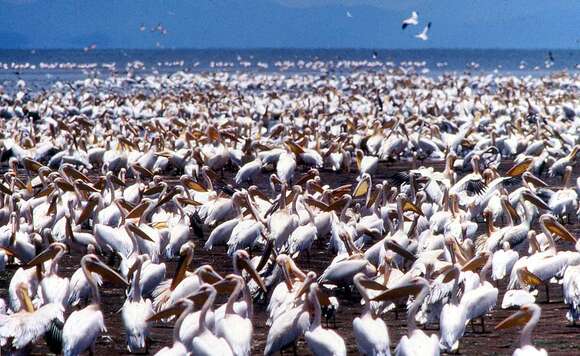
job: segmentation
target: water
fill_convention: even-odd
[[[492,73],[511,74],[521,76],[531,75],[536,76],[564,70],[575,73],[580,70],[580,50],[397,50],[314,50],[292,49],[228,50],[97,50],[86,52],[82,50],[0,50],[0,82],[7,88],[14,84],[20,78],[40,86],[59,80],[73,80],[91,76],[105,77],[114,73],[124,73],[129,70],[145,73],[153,72],[170,73],[178,70],[191,71],[215,71],[300,72],[347,72],[356,70],[377,71],[400,66],[421,74],[436,75],[447,72],[458,73]],[[284,65],[282,61],[286,61],[295,65]],[[549,61],[550,51],[554,62]]]

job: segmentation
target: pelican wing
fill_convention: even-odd
[[[62,307],[56,304],[46,304],[36,311],[31,313],[27,312],[21,312],[10,315],[0,315],[0,345],[5,346],[8,339],[12,338],[12,346],[17,349],[23,348],[45,334],[48,330],[52,320],[57,319],[64,322],[63,311]]]

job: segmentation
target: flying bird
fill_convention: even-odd
[[[418,13],[414,11],[413,11],[410,17],[402,21],[402,30],[404,30],[407,26],[412,25],[417,25],[418,23]]]
[[[141,24],[139,28],[140,31],[142,32],[146,31],[146,27],[145,24]]]
[[[428,22],[428,23],[425,27],[422,32],[414,36],[417,38],[424,41],[427,41],[429,37],[428,36],[428,32],[431,26],[431,22]]]
[[[350,18],[352,18],[353,17],[351,13],[348,11],[346,11],[346,16]]]

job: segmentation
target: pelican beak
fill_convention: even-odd
[[[101,275],[105,279],[111,283],[121,285],[127,287],[129,286],[129,283],[119,274],[104,263],[100,261],[96,262],[91,262],[89,265],[91,272],[95,272]]]
[[[260,260],[256,268],[256,270],[260,270],[265,266],[269,259],[274,249],[274,240],[271,240],[266,238],[267,242]]]
[[[528,191],[522,193],[522,197],[538,207],[539,208],[546,210],[550,210],[550,207],[542,200],[536,195]]]
[[[26,284],[22,283],[18,288],[18,292],[19,292],[23,302],[25,308],[27,312],[31,313],[35,311],[35,309],[29,294],[28,292],[28,288]]]
[[[140,219],[144,212],[148,209],[151,204],[149,201],[143,201],[142,203],[138,205],[129,212],[125,218],[126,219],[133,219],[138,218]]]
[[[370,176],[366,175],[365,175],[362,180],[358,183],[353,192],[353,198],[357,198],[366,195],[370,187]]]
[[[134,224],[128,224],[127,227],[127,229],[131,231],[133,233],[146,241],[155,242],[153,239],[140,228]]]
[[[203,268],[200,273],[200,276],[202,280],[206,283],[213,284],[223,280],[223,277],[216,272],[211,266],[208,266],[208,268]]]
[[[76,223],[78,224],[82,224],[87,220],[94,210],[97,205],[97,201],[93,200],[95,199],[91,199],[89,200],[88,200]]]
[[[57,201],[58,197],[56,194],[52,199],[48,209],[47,212],[47,216],[51,216],[57,213]]]
[[[126,186],[125,182],[124,182],[116,176],[114,175],[110,175],[109,177],[112,183],[119,186]]]
[[[525,307],[505,319],[495,326],[495,330],[500,330],[512,328],[518,326],[523,326],[531,319],[531,315]]]
[[[285,142],[290,151],[297,155],[300,155],[304,153],[304,149],[294,142],[289,140],[288,140]]]
[[[154,175],[151,171],[144,167],[139,164],[135,164],[131,167],[135,170],[138,171],[140,175],[144,177],[149,179],[153,177]]]
[[[403,211],[412,211],[417,214],[423,216],[424,216],[424,212],[423,214],[422,210],[409,200],[408,199],[404,199],[403,206],[402,205]]]
[[[507,210],[509,215],[513,217],[519,216],[517,212],[506,197],[505,206],[506,210]]]
[[[512,167],[506,174],[506,176],[515,177],[515,176],[519,176],[526,172],[533,161],[533,158],[526,158],[524,161]]]
[[[7,195],[11,195],[12,193],[12,191],[1,183],[0,184],[0,192],[1,192]]]
[[[267,292],[267,289],[261,277],[260,276],[251,264],[250,262],[245,259],[242,259],[238,262],[242,265],[241,266],[251,277],[260,287],[262,291]]]
[[[213,126],[209,126],[207,129],[206,134],[212,141],[217,141],[219,138],[219,134],[218,130],[214,127]]]
[[[367,209],[370,209],[373,205],[378,197],[380,192],[377,190],[376,190],[372,192],[370,197],[366,205]]]
[[[399,287],[390,289],[372,298],[373,301],[394,301],[402,299],[407,297],[411,295],[416,295],[422,290],[423,286],[412,282],[404,286]]]
[[[54,180],[57,187],[64,191],[74,192],[74,186],[62,178],[58,178]]]
[[[179,203],[183,205],[199,206],[203,205],[199,202],[195,201],[195,200],[182,197],[178,197],[177,199],[179,202]]]
[[[417,260],[417,257],[412,253],[403,247],[398,243],[394,240],[388,238],[385,242],[385,247],[393,251],[402,256],[402,257],[411,261],[413,261]]]
[[[487,253],[482,253],[479,255],[474,257],[465,264],[461,269],[461,271],[475,271],[479,269],[484,266],[487,261],[490,257],[491,256]]]
[[[369,279],[365,277],[366,278],[361,278],[359,281],[360,285],[367,289],[379,291],[386,291],[387,287],[373,280]]]
[[[190,300],[194,302],[194,304],[200,305],[204,304],[207,299],[208,298],[210,293],[205,289],[204,289],[192,294],[187,297]]]
[[[79,179],[82,181],[86,183],[90,183],[91,181],[88,177],[73,167],[68,165],[63,168],[63,170],[67,176],[71,177],[74,179]]]
[[[219,294],[229,294],[233,292],[237,284],[235,280],[230,280],[232,279],[224,278],[226,279],[221,280],[214,284],[213,285],[213,286]]]
[[[451,271],[454,267],[452,264],[449,264],[444,266],[439,269],[432,272],[432,277],[435,278],[436,278],[441,275],[445,275]]]
[[[164,319],[165,319],[176,316],[180,314],[185,310],[185,306],[182,305],[182,303],[176,303],[176,304],[153,315],[147,319],[147,322],[158,321]]]
[[[177,286],[184,278],[188,267],[191,261],[193,252],[189,247],[181,253],[179,261],[176,269],[175,274],[172,279],[170,290],[174,290]]]
[[[54,258],[58,253],[59,252],[59,248],[58,248],[54,245],[50,245],[49,247],[44,250],[27,263],[24,267],[24,269],[28,269],[34,267]]]
[[[261,199],[266,201],[270,203],[271,202],[268,196],[260,190],[258,189],[256,189],[255,192],[256,196],[257,196]]]
[[[563,226],[552,217],[547,215],[540,217],[541,222],[543,222],[545,227],[553,234],[554,234],[569,242],[576,243],[576,238]]]
[[[152,195],[160,193],[163,191],[163,187],[160,185],[154,185],[154,186],[143,191],[142,195]]]
[[[319,303],[323,306],[327,306],[331,305],[331,302],[328,296],[324,291],[319,288],[317,288],[317,296]]]
[[[521,268],[523,269],[518,270],[518,276],[521,282],[528,285],[533,286],[537,286],[542,284],[543,283],[541,279],[537,276],[529,271],[527,267]]]
[[[188,179],[184,181],[186,188],[199,192],[207,192],[208,190],[202,185],[201,184],[190,179]]]
[[[457,278],[459,278],[458,277],[460,273],[459,269],[455,267],[452,267],[445,275],[443,279],[443,283],[447,283]]]
[[[25,157],[24,159],[23,157],[22,163],[26,170],[36,172],[43,166],[42,164],[32,159]]]
[[[170,201],[174,196],[178,194],[178,191],[174,189],[172,191],[165,194],[164,196],[159,199],[155,207],[159,207]]]
[[[78,190],[79,189],[80,191],[91,192],[89,193],[95,192],[99,192],[99,190],[98,190],[92,186],[81,180],[77,180],[75,184]]]
[[[527,174],[526,172],[526,180],[531,183],[538,187],[547,187],[548,185],[544,181],[532,174],[528,172]]]

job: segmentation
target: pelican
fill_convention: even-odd
[[[148,343],[149,329],[147,321],[154,313],[151,300],[149,299],[143,299],[141,281],[142,266],[145,259],[144,257],[139,256],[135,261],[129,272],[129,277],[131,281],[131,285],[129,293],[122,308],[122,315],[123,323],[127,332],[127,349],[131,354],[143,349],[148,353],[149,345]]]
[[[416,295],[415,299],[409,307],[407,321],[408,333],[402,337],[395,351],[396,355],[440,355],[439,339],[435,333],[428,337],[421,329],[417,329],[415,320],[416,314],[422,304],[424,299],[429,294],[429,285],[428,281],[421,277],[416,277],[398,287],[390,289],[374,297],[373,300],[378,301],[390,300],[393,301],[409,295]]]
[[[313,306],[314,314],[308,330],[306,330],[304,336],[307,342],[309,348],[315,355],[328,356],[347,356],[346,348],[344,340],[334,331],[321,327],[321,308],[319,300],[319,295],[320,291],[317,283],[311,283],[309,289],[307,298],[307,302]]]
[[[36,310],[32,302],[28,293],[29,285],[22,283],[17,286],[18,293],[23,309],[9,315],[0,314],[0,346],[9,348],[17,351],[24,350],[29,345],[45,334],[49,330],[54,319],[64,323],[64,309],[62,305],[51,303],[46,304]]]
[[[58,242],[54,242],[45,250],[38,255],[32,260],[28,262],[27,267],[37,266],[51,259],[50,270],[44,275],[40,281],[40,285],[42,298],[45,304],[54,303],[62,306],[66,306],[69,298],[69,279],[58,276],[58,269],[61,258],[63,257],[67,250],[66,245]]]
[[[189,297],[194,299],[196,295],[206,297],[198,317],[199,318],[197,330],[194,330],[191,349],[192,354],[199,355],[220,355],[224,356],[233,355],[233,353],[230,346],[225,339],[218,337],[210,330],[206,324],[206,319],[207,313],[214,303],[217,291],[212,285],[207,284],[203,284],[195,295]]]
[[[190,345],[185,345],[179,335],[179,331],[185,318],[193,312],[194,304],[190,299],[183,299],[176,301],[174,305],[151,316],[147,321],[150,322],[163,319],[176,314],[177,313],[181,313],[174,325],[173,332],[173,345],[170,347],[165,347],[156,353],[156,356],[185,356],[190,354]]]
[[[91,254],[87,254],[81,258],[81,267],[92,290],[92,303],[83,309],[74,312],[67,318],[62,330],[62,336],[63,354],[66,356],[78,355],[88,349],[94,350],[94,342],[99,335],[107,330],[105,326],[103,314],[100,308],[100,295],[97,284],[92,276],[92,272],[98,273],[104,278],[114,283],[118,283],[124,286],[129,286],[128,282],[116,272],[99,260],[97,256]]]
[[[241,276],[233,274],[225,277],[223,283],[234,284],[234,288],[230,292],[230,296],[226,304],[224,317],[218,320],[216,324],[216,336],[222,338],[227,341],[231,348],[234,356],[246,356],[251,354],[251,345],[253,330],[252,320],[253,316],[253,307],[251,298],[245,282]],[[246,315],[241,315],[235,312],[234,305],[240,294],[243,294],[243,298],[246,305]]]
[[[363,310],[360,317],[356,317],[353,321],[353,330],[359,352],[366,355],[386,356],[390,355],[390,342],[388,330],[385,322],[374,313],[371,307],[371,302],[365,285],[376,288],[374,283],[362,273],[357,273],[353,279],[354,284],[364,300]]]
[[[548,354],[545,349],[537,349],[532,344],[532,333],[541,316],[541,308],[535,304],[526,304],[520,308],[520,310],[498,324],[495,328],[497,330],[502,330],[517,326],[524,325],[520,338],[520,347],[516,349],[513,353],[514,356],[534,355],[543,356],[547,356]]]

